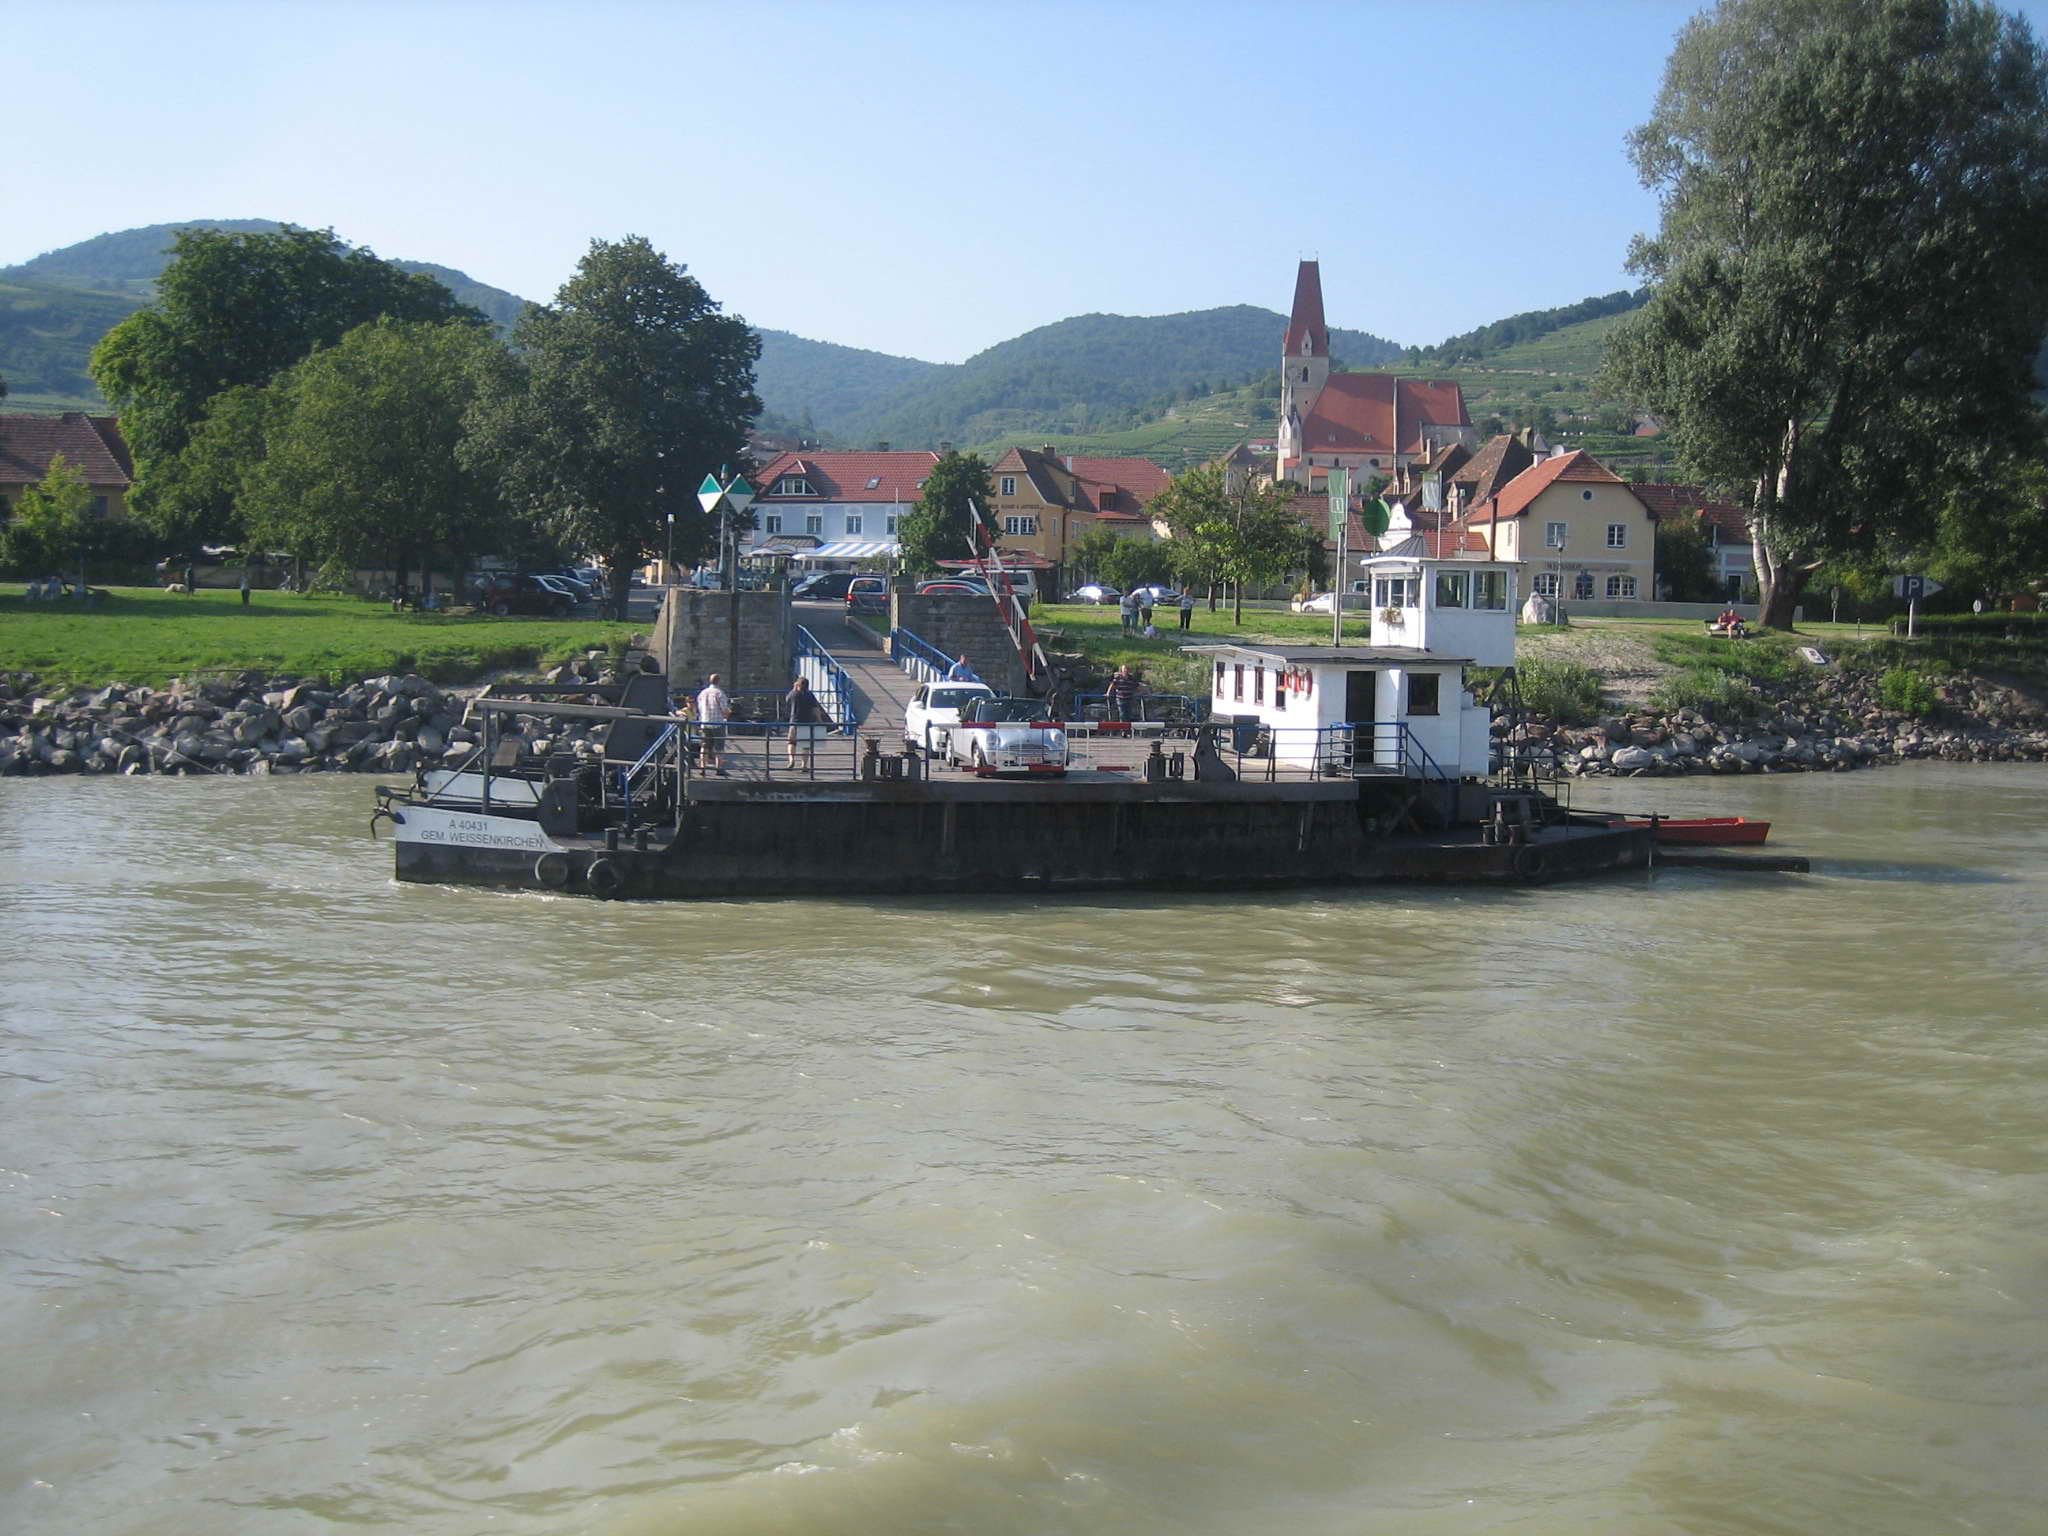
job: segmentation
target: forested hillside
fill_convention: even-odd
[[[764,404],[764,417],[807,436],[846,438],[858,432],[877,402],[898,398],[936,374],[946,372],[944,365],[808,339],[787,332],[760,329],[762,349],[756,370],[756,389]]]
[[[1157,317],[1088,314],[1038,328],[935,374],[907,394],[858,419],[844,435],[908,445],[984,441],[1014,432],[1095,434],[1125,430],[1156,419],[1176,403],[1241,386],[1276,367],[1286,322],[1282,315],[1254,306],[1242,305]],[[1364,332],[1331,330],[1332,350],[1353,367],[1383,363],[1401,355],[1399,346]]]

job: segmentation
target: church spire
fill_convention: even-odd
[[[1318,261],[1302,260],[1299,264],[1291,317],[1284,341],[1284,356],[1291,358],[1305,357],[1328,358],[1329,350]]]

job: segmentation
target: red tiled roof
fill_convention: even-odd
[[[18,486],[36,485],[45,478],[51,459],[59,453],[96,489],[127,488],[133,482],[132,462],[115,418],[68,411],[60,416],[40,416],[21,413],[0,413],[0,484]]]
[[[922,496],[921,482],[928,478],[939,457],[929,450],[897,451],[783,453],[762,467],[757,478],[758,501],[914,503]],[[807,479],[817,494],[811,497],[775,497],[774,484],[785,475],[799,475]]]
[[[1302,425],[1303,452],[1349,451],[1420,452],[1423,446],[1421,434],[1424,425],[1469,427],[1460,386],[1454,381],[1431,381],[1376,374],[1332,374]],[[1401,444],[1394,444],[1395,405],[1398,393]]]
[[[1630,487],[1656,518],[1695,517],[1722,529],[1722,543],[1747,543],[1751,541],[1747,509],[1713,496],[1704,487],[1678,484],[1646,483]]]
[[[1044,504],[1091,512],[1113,521],[1145,521],[1144,508],[1170,484],[1170,476],[1153,461],[1143,458],[1113,458],[1055,454],[1044,450],[1010,449],[991,466],[995,472],[1026,475]],[[1105,506],[1103,492],[1110,493]]]
[[[1511,435],[1503,434],[1492,438],[1465,463],[1450,473],[1450,484],[1463,488],[1468,505],[1475,504],[1494,495],[1535,462],[1532,451]]]
[[[1497,495],[1468,508],[1470,521],[1482,523],[1522,516],[1539,496],[1554,484],[1583,482],[1625,485],[1622,481],[1583,449],[1541,461],[1514,478]]]

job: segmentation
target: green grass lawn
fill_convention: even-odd
[[[115,588],[99,608],[79,609],[66,602],[30,602],[17,591],[0,597],[0,670],[35,672],[50,687],[99,686],[113,682],[162,687],[173,678],[206,672],[254,670],[339,683],[386,673],[413,671],[441,682],[460,682],[491,671],[546,666],[635,632],[636,625],[616,622],[393,613],[387,605],[343,596],[256,592],[245,610],[236,591],[207,589],[189,596],[145,587]]]
[[[1116,605],[1038,605],[1031,616],[1049,651],[1078,652],[1086,657],[1092,667],[1106,672],[1126,663],[1157,691],[1201,696],[1207,692],[1207,663],[1179,655],[1179,647],[1190,644],[1283,642],[1290,645],[1327,644],[1331,641],[1331,616],[1246,609],[1243,626],[1233,625],[1229,605],[1222,605],[1212,614],[1203,604],[1196,607],[1189,632],[1181,633],[1177,608],[1155,610],[1156,641],[1123,634]],[[1369,625],[1363,612],[1345,616],[1345,640],[1352,644],[1365,644]]]

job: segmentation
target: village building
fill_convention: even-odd
[[[1048,445],[1038,449],[1013,448],[997,458],[990,471],[994,492],[991,508],[997,540],[1006,554],[1022,555],[1033,567],[1049,571],[1054,589],[1066,586],[1071,548],[1091,532],[1106,530],[1119,536],[1152,539],[1158,536],[1147,508],[1170,483],[1169,475],[1150,459],[1064,455]]]
[[[1348,468],[1355,486],[1392,476],[1401,466],[1433,456],[1451,442],[1475,447],[1478,442],[1457,383],[1366,373],[1333,373],[1318,262],[1300,262],[1292,312],[1283,341],[1277,474],[1313,489],[1317,470]]]
[[[12,517],[23,493],[45,480],[52,460],[61,454],[67,464],[82,475],[91,493],[90,514],[101,519],[127,516],[127,498],[134,484],[133,463],[116,417],[73,412],[55,416],[0,412],[0,522]]]
[[[915,507],[939,455],[929,450],[784,453],[762,466],[751,510],[756,525],[742,537],[741,558],[757,563],[789,563],[806,570],[848,569],[894,559],[899,553],[898,533],[901,520]]]
[[[1582,449],[1536,462],[1498,490],[1465,510],[1462,526],[1481,536],[1491,557],[1524,566],[1523,591],[1568,601],[1649,601],[1655,597],[1655,515],[1633,489]]]
[[[1695,522],[1705,536],[1714,566],[1714,573],[1728,602],[1739,601],[1746,587],[1755,582],[1754,553],[1746,508],[1715,496],[1702,486],[1664,483],[1636,483],[1631,488],[1661,522]]]

